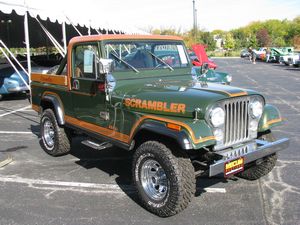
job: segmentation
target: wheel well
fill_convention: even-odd
[[[52,102],[43,100],[40,105],[43,111],[49,108],[53,110],[54,114],[55,113],[54,106]]]
[[[143,129],[144,130],[140,130],[135,136],[134,139],[136,143],[135,144],[135,148],[133,149],[136,149],[143,143],[150,140],[154,141],[158,141],[164,144],[171,149],[181,149],[179,142],[174,138],[166,135],[160,134],[155,133],[155,132]],[[176,143],[176,147],[175,148],[174,143]]]

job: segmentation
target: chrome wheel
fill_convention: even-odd
[[[166,195],[168,191],[168,185],[169,187],[168,180],[166,174],[164,170],[158,162],[152,159],[147,159],[143,164],[141,168],[141,180],[142,186],[146,194],[152,199],[158,201],[162,200]]]
[[[49,148],[49,149],[53,149],[54,145],[55,132],[54,127],[51,121],[47,118],[45,118],[43,125],[43,139],[45,143]]]

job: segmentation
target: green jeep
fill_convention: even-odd
[[[40,126],[41,144],[45,152],[53,156],[69,153],[71,140],[74,135],[84,134],[83,144],[98,150],[108,148],[113,145],[134,152],[132,164],[132,176],[141,204],[150,211],[162,217],[174,215],[185,209],[195,193],[196,176],[213,176],[221,174],[225,177],[236,176],[251,180],[255,180],[269,173],[275,165],[278,151],[288,147],[289,139],[274,140],[270,129],[282,123],[282,119],[276,107],[266,104],[263,96],[253,91],[225,85],[205,82],[191,72],[192,66],[182,39],[171,36],[98,35],[73,38],[69,43],[67,56],[62,62],[55,74],[31,74],[32,108],[41,114]],[[203,75],[208,69],[204,66],[202,70]]]

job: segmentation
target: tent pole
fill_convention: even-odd
[[[28,73],[31,74],[31,66],[30,49],[29,35],[28,22],[28,11],[26,11],[24,17],[24,22],[25,38],[27,54],[27,59]],[[31,82],[31,78],[29,75],[29,83]]]
[[[64,52],[66,55],[67,51],[67,46],[66,33],[66,29],[65,22],[63,22],[62,25],[63,41],[64,45]]]

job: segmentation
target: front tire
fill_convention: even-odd
[[[71,136],[64,127],[60,127],[57,122],[56,117],[52,109],[47,109],[43,111],[41,118],[40,124],[41,144],[45,152],[53,156],[58,156],[66,154],[70,151],[71,141]]]
[[[244,179],[249,180],[256,180],[264,176],[270,172],[275,166],[277,159],[277,155],[276,153],[268,156],[264,158],[263,159],[253,163],[254,164],[250,164],[250,166],[243,171],[235,175],[237,176]],[[271,132],[267,132],[269,133],[263,134],[260,138],[260,139],[272,142],[276,140],[275,139]]]
[[[195,175],[193,166],[187,155],[182,152],[177,151],[172,153],[172,151],[162,143],[155,141],[147,141],[140,146],[136,151],[133,160],[133,180],[138,192],[138,196],[141,203],[147,210],[161,217],[168,217],[177,214],[187,207],[195,192]]]

